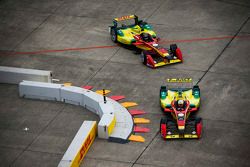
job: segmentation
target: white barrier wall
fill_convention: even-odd
[[[62,85],[60,84],[47,83],[30,81],[24,81],[19,83],[19,96],[27,98],[37,99],[46,100],[52,100],[61,101],[61,89]]]
[[[84,107],[89,110],[99,115],[100,117],[100,119],[105,111],[102,110],[99,105],[100,103],[104,103],[104,101],[103,96],[92,91],[88,90],[85,94],[84,99],[84,103],[83,107]]]
[[[39,70],[31,69],[18,68],[12,67],[0,66],[0,83],[4,83],[17,84],[24,80],[35,81],[51,83],[52,81],[52,72],[50,71]]]
[[[59,163],[58,167],[76,167],[80,166],[80,164],[94,140],[97,134],[96,131],[97,133],[96,121],[84,121],[74,138],[71,143],[60,162]]]
[[[65,101],[63,102],[71,104],[75,105],[79,105],[83,106],[84,104],[84,95],[87,91],[79,87],[67,86],[69,87],[61,87],[61,97],[62,101]]]
[[[114,103],[122,107],[120,104],[108,98],[106,103],[104,103],[103,96],[96,93],[92,91],[78,87],[72,86],[65,86],[61,84],[46,83],[30,81],[24,81],[19,84],[19,94],[21,97],[28,98],[46,100],[50,100],[61,101],[67,103],[76,105],[80,105],[95,113],[99,115],[100,119],[98,126],[98,136],[101,138],[107,139],[111,136],[116,123],[116,116],[115,112]],[[127,140],[127,139],[132,131],[133,125],[133,120],[129,124],[130,131],[125,134],[122,139]],[[122,122],[127,119],[119,118],[124,120],[119,122]],[[131,115],[130,117],[131,121],[132,119]],[[119,133],[119,131],[115,133]],[[118,111],[120,110],[115,109]],[[122,135],[117,135],[120,136]]]

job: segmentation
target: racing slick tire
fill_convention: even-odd
[[[114,28],[112,28],[110,34],[111,32],[111,40],[116,43],[117,41],[117,34]]]
[[[167,134],[167,119],[166,118],[162,118],[160,122],[160,132],[161,136],[165,139],[165,138]]]
[[[182,52],[181,52],[180,48],[178,48],[176,44],[171,44],[170,46],[170,50],[173,55],[174,56],[175,56],[180,60],[183,62]]]
[[[197,91],[200,98],[200,89],[198,85],[194,85],[192,89],[192,95],[194,95],[194,92]]]
[[[167,87],[165,86],[161,86],[160,89],[160,95],[161,97],[161,92],[165,92],[166,94],[166,96],[168,96]]]
[[[146,65],[147,65],[147,56],[143,50],[141,53],[141,59],[143,64]]]
[[[148,23],[141,20],[141,22],[140,20],[138,24],[142,29],[144,26],[144,25],[148,24]]]
[[[176,44],[171,44],[170,47],[171,52],[174,54],[175,54],[177,48],[178,48]]]
[[[166,86],[161,86],[159,94],[159,95],[161,99],[161,93],[164,92],[166,93],[166,97],[167,95],[167,90]],[[162,111],[163,111],[165,114],[164,109],[161,105],[161,100],[160,102],[160,106]]]

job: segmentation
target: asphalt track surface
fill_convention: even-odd
[[[150,133],[141,135],[146,139],[146,143],[136,143],[120,144],[108,142],[97,138],[80,166],[87,167],[123,167],[206,166],[245,166],[249,166],[250,112],[249,108],[250,98],[250,55],[249,51],[250,45],[250,5],[248,0],[199,0],[181,1],[167,0],[121,1],[95,0],[91,1],[77,0],[59,0],[49,1],[27,0],[23,1],[13,0],[0,0],[0,65],[28,68],[50,70],[54,71],[54,76],[64,82],[71,82],[75,85],[93,85],[95,90],[104,88],[112,90],[111,95],[126,95],[126,101],[134,101],[139,104],[135,109],[145,110],[148,114],[143,117],[151,119],[151,124],[145,126],[151,129]],[[97,116],[82,108],[66,104],[50,102],[22,99],[18,97],[18,89],[17,85],[0,84],[0,166],[56,166],[84,120],[99,120]],[[198,83],[201,89],[202,103],[198,116],[203,117],[203,135],[201,140],[178,140],[166,141],[162,140],[159,134],[159,119],[164,116],[159,108],[159,87],[166,84],[166,79],[171,77],[192,77],[194,81]],[[108,30],[113,18],[134,13],[151,24],[161,39],[162,45],[167,47],[171,43],[177,43],[184,55],[184,63],[167,66],[153,70],[143,65],[138,55],[131,49],[112,43]]]

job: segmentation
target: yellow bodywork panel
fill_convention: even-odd
[[[158,67],[170,64],[181,62],[181,60],[177,59],[175,60],[171,60],[168,62],[169,61],[164,62],[160,62],[156,64],[155,63],[155,67]]]
[[[119,21],[127,20],[132,19],[136,18],[135,17],[135,15],[127,15],[129,16],[124,16],[116,18],[114,18],[114,20]]]
[[[183,138],[198,138],[198,136],[196,135],[188,134],[180,135],[176,134],[178,135],[168,135],[164,138],[169,139]]]
[[[190,134],[186,134],[185,133],[184,138],[199,138],[197,137],[199,136]]]
[[[139,105],[138,104],[134,102],[125,102],[121,103],[122,106],[126,108],[131,107]]]
[[[152,50],[152,49],[144,45],[137,45],[136,47],[143,50]]]
[[[179,99],[185,100],[185,99],[189,100],[190,104],[194,105],[196,108],[199,107],[200,103],[200,98],[195,98],[192,94],[192,89],[188,89],[190,90],[184,91],[182,92],[182,96],[180,97],[177,91],[168,90],[168,95],[165,99],[161,99],[161,103],[162,105],[166,104],[171,105],[171,102],[174,100],[181,100]],[[164,108],[165,108],[165,106],[161,106]]]
[[[72,86],[72,83],[68,82],[67,82],[62,85],[66,86]]]
[[[177,98],[178,94],[177,92],[168,90],[167,94],[168,92],[168,96],[164,99],[161,99],[161,104],[163,105],[167,104],[171,105],[171,103],[175,98],[176,96]],[[164,108],[165,108],[165,106],[161,106]]]
[[[145,142],[145,140],[142,136],[136,135],[131,135],[129,138],[130,141],[141,142]]]
[[[104,95],[105,92],[105,95],[111,92],[110,90],[106,90],[106,88],[103,92],[103,90],[97,90],[96,93],[102,95]]]
[[[167,135],[166,137],[167,139],[172,138],[180,138],[180,135]]]
[[[138,25],[136,25],[130,28],[122,29],[119,30],[121,31],[123,35],[121,35],[117,34],[117,41],[124,44],[131,45],[132,40],[134,40],[134,36],[136,35],[140,35],[142,33],[147,33],[153,36],[156,36],[155,32],[151,30],[147,30],[145,29],[142,31],[141,27]]]
[[[192,82],[192,78],[170,78],[166,80],[168,81],[167,82],[179,83],[183,83]]]
[[[140,33],[147,33],[151,35],[152,36],[156,36],[156,33],[154,31],[145,29]]]
[[[121,30],[124,35],[123,36],[117,35],[117,41],[124,44],[130,45],[132,40],[134,39],[133,35],[130,30],[131,29],[124,29],[126,30]]]
[[[141,118],[134,118],[134,123],[137,124],[143,124],[150,123],[150,120],[149,119]]]

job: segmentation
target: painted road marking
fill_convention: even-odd
[[[93,46],[81,48],[70,48],[51,50],[42,50],[38,51],[22,52],[1,52],[0,55],[8,56],[15,55],[31,55],[49,53],[63,52],[72,51],[85,51],[97,49],[103,49],[114,48],[119,46],[119,44],[115,45],[97,46]],[[250,39],[250,35],[243,35],[241,36],[222,36],[216,37],[198,38],[188,39],[166,40],[162,39],[159,43],[163,44],[172,43],[185,43],[203,41],[221,40],[236,38],[237,39]]]

